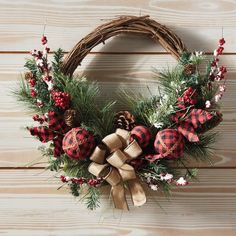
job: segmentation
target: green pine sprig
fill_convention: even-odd
[[[101,193],[99,189],[96,187],[91,186],[87,186],[87,194],[86,192],[85,196],[82,201],[86,204],[87,208],[91,210],[94,210],[100,206],[100,197]]]

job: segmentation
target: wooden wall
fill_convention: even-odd
[[[192,235],[236,236],[236,104],[236,26],[236,1],[226,0],[145,0],[120,0],[116,1],[100,0],[40,0],[16,0],[8,1],[0,0],[0,121],[0,235],[7,235],[112,235],[147,236],[156,235]],[[215,147],[214,167],[199,163],[191,163],[191,167],[200,167],[199,180],[185,188],[174,190],[170,201],[149,191],[147,204],[141,208],[131,208],[131,212],[123,212],[110,208],[109,194],[104,193],[102,199],[102,206],[99,210],[92,212],[87,211],[84,207],[69,195],[66,189],[58,191],[59,183],[53,178],[53,174],[43,171],[43,163],[34,168],[26,168],[27,164],[40,156],[36,149],[40,144],[27,134],[23,127],[31,122],[30,117],[23,108],[16,103],[15,99],[10,94],[23,70],[24,59],[28,56],[28,51],[39,46],[44,25],[46,21],[46,31],[52,51],[60,46],[67,51],[80,39],[103,22],[123,14],[138,15],[149,14],[152,18],[168,26],[178,33],[190,50],[203,50],[210,52],[216,47],[217,41],[221,36],[223,27],[224,36],[227,42],[222,61],[228,68],[227,92],[223,100],[224,122],[218,128],[221,136]],[[107,41],[105,45],[97,47],[86,57],[78,71],[91,79],[100,80],[105,94],[110,94],[119,86],[125,86],[146,92],[146,86],[152,84],[152,68],[161,69],[175,64],[175,60],[170,55],[166,54],[160,46],[148,39],[129,35],[115,38]]]

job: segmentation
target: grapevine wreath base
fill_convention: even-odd
[[[48,158],[48,169],[58,172],[58,176],[65,186],[69,186],[72,194],[85,202],[88,208],[93,209],[99,206],[100,187],[107,184],[111,186],[111,193],[115,207],[121,209],[128,209],[125,193],[128,188],[135,206],[141,206],[147,201],[143,186],[145,184],[155,191],[162,191],[167,194],[173,185],[182,186],[187,184],[190,179],[196,176],[196,171],[186,167],[187,162],[192,159],[206,161],[213,155],[210,146],[214,141],[216,133],[208,131],[218,125],[222,120],[222,115],[219,110],[219,102],[225,90],[225,78],[226,68],[219,65],[219,55],[223,53],[224,38],[220,39],[218,48],[214,52],[212,59],[207,59],[202,52],[188,52],[181,40],[171,30],[146,16],[139,17],[131,16],[123,16],[100,26],[80,41],[63,60],[63,50],[59,49],[54,53],[54,58],[50,64],[48,54],[50,50],[47,45],[47,39],[44,34],[42,38],[43,51],[34,50],[31,52],[32,58],[27,60],[25,66],[28,70],[18,89],[15,93],[20,101],[22,101],[34,112],[33,119],[38,125],[27,128],[32,135],[38,138],[41,142],[50,144],[40,148],[43,156]],[[83,78],[73,76],[74,71],[91,49],[100,43],[111,37],[123,33],[134,33],[138,35],[145,35],[160,43],[168,52],[179,61],[173,69],[166,69],[161,72],[155,73],[156,83],[158,93],[147,98],[128,90],[119,91],[126,102],[127,111],[115,111],[114,101],[108,101],[103,104],[97,103],[99,95],[99,85],[95,82],[90,82]],[[186,174],[180,175],[172,165],[186,168]],[[201,64],[206,65],[206,70],[199,69]]]

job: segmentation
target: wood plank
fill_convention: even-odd
[[[55,226],[51,229],[45,229],[46,222],[39,231],[34,230],[34,235],[53,235],[64,236],[65,234],[69,236],[78,234],[82,236],[98,236],[111,235],[118,236],[125,233],[126,234],[128,233],[129,236],[143,235],[154,236],[160,235],[165,236],[173,236],[171,235],[180,236],[199,236],[203,235],[212,236],[235,236],[235,229],[216,229],[216,227],[209,229],[205,229],[201,230],[197,229],[172,229],[168,228],[168,229],[154,227],[136,226],[135,227],[129,226],[123,227],[125,226],[120,227],[118,223],[114,225],[108,225],[106,226],[100,223],[98,224],[94,224],[89,227],[83,227],[72,229],[71,230],[69,226],[67,229],[57,229]],[[6,230],[1,230],[2,235],[18,235],[31,236],[33,231],[27,230],[17,230],[11,229],[10,231]]]
[[[219,0],[207,2],[200,1],[190,1],[185,0],[181,2],[174,0],[168,2],[151,0],[147,1],[142,0],[116,1],[100,1],[99,3],[95,0],[84,0],[79,2],[75,2],[62,0],[58,2],[45,1],[43,2],[21,1],[23,0],[7,2],[2,0],[0,2],[1,7],[0,12],[1,18],[0,29],[2,33],[0,37],[1,42],[0,51],[9,51],[30,50],[38,45],[43,29],[44,24],[46,21],[46,33],[49,37],[50,41],[50,45],[53,49],[61,47],[68,51],[77,41],[81,39],[98,25],[119,15],[128,14],[133,15],[144,15],[148,14],[154,19],[168,26],[181,36],[181,37],[191,50],[196,49],[213,50],[216,44],[216,40],[221,36],[221,27],[224,27],[224,35],[228,42],[226,51],[231,52],[236,52],[235,36],[235,23],[236,19],[235,12],[236,4],[232,1],[223,1]],[[120,37],[103,50],[112,51],[140,51],[159,51],[163,49],[149,42],[144,47],[143,40],[129,38]],[[94,50],[98,51],[102,48],[100,46]]]
[[[51,179],[52,173],[47,173],[41,174],[39,170],[34,170],[0,171],[0,197],[1,203],[0,220],[0,231],[2,235],[32,235],[32,229],[35,235],[61,235],[66,233],[66,235],[118,235],[122,234],[133,235],[156,235],[162,233],[161,235],[203,235],[200,233],[207,233],[207,235],[222,235],[223,231],[225,236],[234,235],[236,232],[236,201],[235,180],[236,170],[201,170],[199,174],[199,181],[187,186],[187,187],[175,189],[170,202],[159,194],[146,189],[148,199],[148,203],[140,208],[133,208],[128,194],[128,202],[131,207],[129,212],[112,210],[108,192],[104,191],[101,201],[101,208],[95,211],[91,212],[85,209],[85,207],[75,200],[68,194],[66,189],[56,190],[59,184],[56,180]]]

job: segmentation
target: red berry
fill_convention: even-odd
[[[32,117],[34,121],[37,121],[39,119],[39,115],[35,114],[37,115],[35,115]]]
[[[30,90],[30,94],[32,97],[36,97],[37,95],[36,91],[33,89]]]
[[[52,77],[52,76],[47,75],[42,79],[46,81],[51,81]]]
[[[47,37],[43,35],[41,39],[42,44],[45,45],[47,42]]]
[[[36,59],[41,59],[43,55],[41,51],[39,51],[38,50]]]
[[[224,49],[225,48],[221,46],[217,49],[217,53],[218,55],[222,54],[222,53]]]
[[[225,43],[224,37],[223,39],[222,37],[219,41],[220,46],[224,45]]]
[[[50,50],[50,48],[46,47],[45,50],[48,54]]]
[[[90,179],[89,178],[88,183],[90,186],[95,186],[99,184],[99,181],[95,179]]]
[[[222,67],[221,65],[220,70],[222,73],[226,73],[227,72],[227,68],[223,66]]]
[[[63,183],[69,182],[67,181],[65,176],[61,175],[60,178]]]
[[[30,86],[33,87],[34,87],[36,83],[35,79],[32,79],[32,77],[29,81]]]

